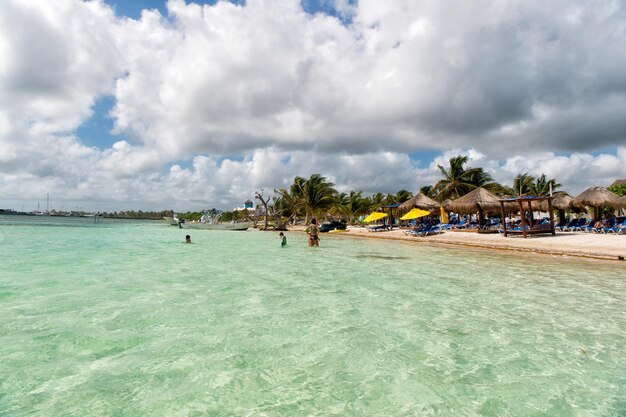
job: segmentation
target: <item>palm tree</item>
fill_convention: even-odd
[[[555,179],[547,179],[545,174],[543,174],[537,178],[535,182],[531,185],[530,189],[532,194],[536,196],[545,196],[550,194],[550,187],[554,192],[562,184],[557,183]]]
[[[463,156],[459,155],[450,159],[450,165],[449,170],[438,164],[438,167],[442,174],[443,178],[436,183],[434,190],[437,200],[442,201],[448,198],[455,199],[478,187],[490,188],[495,187],[500,184],[495,183],[490,175],[481,168],[471,168],[465,169],[464,166],[468,160],[468,156]]]
[[[387,198],[384,194],[379,192],[379,193],[373,195],[367,198],[369,207],[368,210],[374,210],[379,209],[383,206],[386,205],[386,198]]]
[[[295,225],[298,214],[303,210],[303,190],[306,179],[296,176],[292,185],[287,189],[274,190],[279,196],[281,205],[285,211],[291,211],[292,220]]]
[[[309,216],[314,216],[322,214],[326,210],[330,209],[335,203],[338,193],[334,188],[334,184],[326,181],[326,178],[318,174],[314,174],[301,185],[301,199],[302,205],[305,211],[305,223],[309,222]]]
[[[421,187],[420,186],[419,192],[426,196],[430,197],[431,198],[435,198],[436,196],[434,190],[434,186],[430,185],[426,185]]]
[[[514,179],[512,188],[513,190],[513,196],[518,197],[523,195],[532,193],[533,184],[535,180],[535,177],[526,173],[522,174],[518,174]]]
[[[369,208],[369,203],[368,199],[362,197],[362,192],[351,191],[349,194],[341,193],[337,200],[336,211],[340,213],[348,219],[349,224],[353,224],[354,220],[361,215],[366,213]]]
[[[278,195],[288,204],[292,206],[296,215],[304,213],[305,217],[305,222],[308,223],[309,218],[321,214],[332,207],[336,202],[338,196],[337,191],[333,188],[334,184],[327,182],[325,177],[318,174],[313,174],[308,180],[302,177],[296,176],[293,183],[288,190],[284,189],[277,190]]]
[[[408,200],[413,197],[413,193],[405,189],[401,189],[396,193],[395,198],[395,204],[400,204]]]

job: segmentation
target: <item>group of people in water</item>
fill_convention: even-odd
[[[310,247],[315,246],[319,246],[319,227],[317,224],[317,220],[313,218],[309,226],[304,230],[308,235],[308,244]],[[281,243],[281,247],[285,247],[287,244],[287,239],[284,233],[280,231],[279,236]],[[190,235],[186,235],[185,239],[185,243],[192,243]]]

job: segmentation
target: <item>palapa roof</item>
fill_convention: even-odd
[[[399,207],[400,210],[406,210],[414,208],[418,208],[431,211],[437,210],[441,205],[440,203],[433,199],[419,192],[408,200],[401,204]]]
[[[611,187],[619,185],[626,185],[626,179],[617,179],[609,186]]]
[[[569,210],[571,207],[571,203],[573,199],[567,192],[563,191],[553,192],[552,205],[552,209],[563,210]],[[540,202],[539,206],[541,211],[548,212],[548,204],[547,200],[545,200]]]
[[[456,213],[461,213],[470,214],[481,210],[483,211],[499,211],[501,207],[499,197],[485,189],[481,187],[479,187],[465,195],[451,202],[450,206],[450,210]]]
[[[449,199],[445,199],[441,204],[444,208],[445,210],[449,210],[450,204],[451,204],[453,200]]]
[[[622,207],[623,203],[618,196],[604,187],[590,187],[572,200],[572,205],[579,207],[589,206],[596,207],[603,207],[605,206],[617,209]]]

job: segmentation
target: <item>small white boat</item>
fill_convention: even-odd
[[[213,230],[246,230],[254,225],[254,222],[250,221],[242,221],[240,222],[234,221],[226,223],[218,221],[219,214],[214,212],[205,212],[202,216],[199,222],[180,222],[179,227],[183,229]]]
[[[178,225],[180,221],[178,218],[174,217],[172,217],[164,216],[163,219],[170,225],[174,226],[178,226]]]
[[[246,230],[254,225],[254,222],[248,221],[250,222],[217,223],[207,222],[190,222],[180,223],[180,227],[184,229],[212,230]]]

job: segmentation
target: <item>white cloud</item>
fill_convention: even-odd
[[[548,174],[574,193],[590,185],[607,184],[617,177],[626,177],[626,43],[626,8],[619,2],[590,5],[583,1],[559,1],[543,4],[520,1],[501,3],[482,1],[467,3],[360,0],[357,5],[345,0],[328,0],[328,5],[350,23],[322,13],[307,15],[296,0],[247,0],[245,7],[226,2],[201,6],[181,0],[168,1],[169,16],[161,16],[156,10],[143,12],[139,20],[115,17],[113,10],[100,1],[61,0],[50,2],[2,0],[0,18],[0,203],[37,198],[50,190],[58,199],[89,201],[102,206],[165,208],[231,207],[252,196],[254,189],[286,187],[296,175],[324,174],[342,190],[359,189],[367,193],[412,190],[433,183],[440,177],[436,165],[459,153],[468,154],[471,165],[484,167],[498,180],[509,183],[517,173]],[[94,103],[102,95],[112,95],[116,102],[111,114],[120,140],[106,150],[85,146],[89,141],[76,135],[74,130],[91,116]],[[437,149],[442,153],[432,161],[413,161],[407,154],[425,149]],[[594,156],[599,148],[618,151]]]

